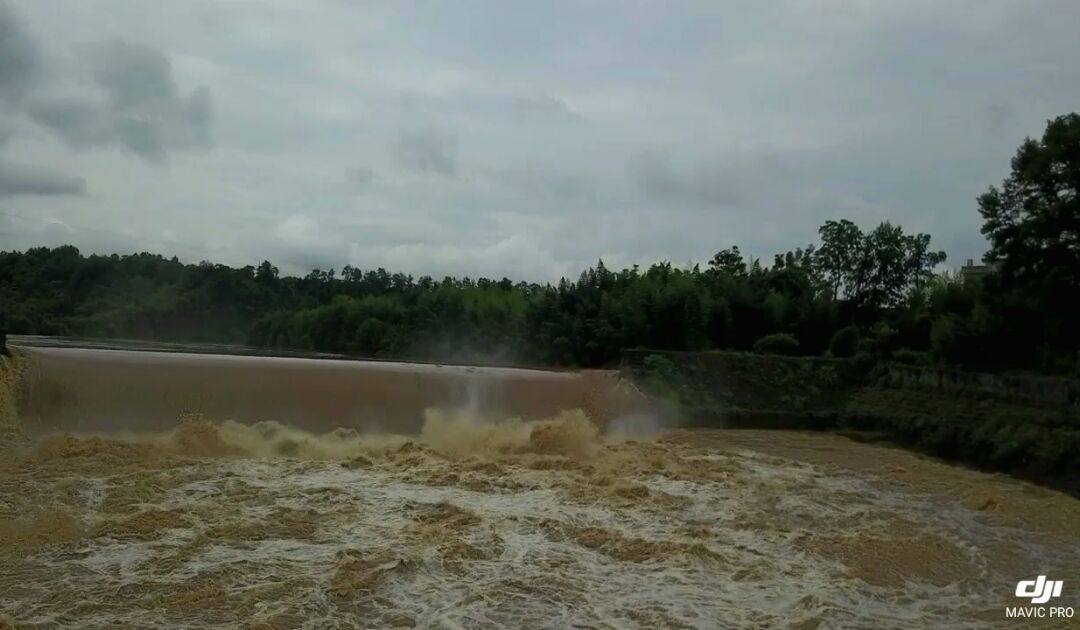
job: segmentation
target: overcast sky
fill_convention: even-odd
[[[867,229],[886,219],[932,235],[954,266],[985,251],[974,197],[1006,175],[1010,158],[1023,137],[1040,135],[1048,118],[1080,108],[1080,1],[904,1],[591,2],[420,2],[284,1],[0,0],[0,250],[73,242],[85,252],[149,251],[239,265],[271,259],[289,274],[350,265],[440,276],[450,273],[546,281],[575,275],[601,256],[610,267],[657,261],[700,262],[732,243],[761,258],[816,240],[816,227],[829,218],[849,218]]]

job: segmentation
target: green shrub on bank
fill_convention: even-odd
[[[1050,479],[1075,484],[1080,472],[1080,421],[1072,411],[1057,410],[921,389],[865,388],[853,396],[845,412],[848,423],[863,428],[881,430],[899,441],[910,444],[932,455],[963,461],[976,466],[1039,479]]]
[[[931,353],[927,352],[922,352],[903,348],[893,352],[891,357],[893,361],[903,364],[921,366],[931,365],[933,361]]]
[[[786,333],[778,333],[765,336],[757,340],[753,345],[753,351],[759,354],[794,355],[798,354],[799,348],[799,342],[794,336]]]
[[[917,451],[987,469],[1014,474],[1080,493],[1080,414],[1074,409],[1043,407],[980,393],[919,387],[889,388],[889,364],[866,352],[847,360],[729,352],[698,353],[647,353],[642,357],[639,383],[650,396],[662,399],[680,419],[701,426],[731,426],[765,428],[850,428],[873,431]],[[892,352],[895,362],[928,362],[929,354],[900,349]]]
[[[655,392],[674,393],[681,381],[678,369],[670,360],[660,354],[650,354],[644,358],[643,363],[646,387]]]
[[[855,326],[848,326],[837,331],[831,338],[829,348],[831,355],[835,357],[845,358],[854,356],[858,348],[860,337],[859,329]]]
[[[721,351],[694,353],[640,351],[628,353],[629,364],[642,368],[636,374],[638,382],[647,393],[678,404],[680,416],[698,425],[709,426],[723,425],[732,414],[765,412],[792,415],[804,414],[828,414],[841,406],[852,389],[864,383],[870,374],[869,366],[857,366],[849,360],[814,357],[792,357],[776,355]]]

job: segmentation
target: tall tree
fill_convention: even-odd
[[[710,268],[718,272],[728,274],[734,276],[746,275],[746,263],[737,245],[729,249],[725,249],[715,254],[708,264]]]
[[[845,219],[839,221],[829,220],[818,229],[822,243],[816,254],[821,273],[831,289],[833,298],[838,299],[842,289],[854,278],[857,264],[862,255],[864,236],[860,229],[851,221]]]
[[[816,253],[816,265],[835,297],[842,294],[859,307],[879,308],[898,305],[914,291],[918,290],[932,274],[932,269],[946,258],[944,252],[929,250],[930,236],[926,234],[905,234],[901,227],[885,221],[868,233],[863,233],[851,220],[826,221],[819,231],[823,243]]]
[[[918,291],[932,274],[933,267],[945,260],[945,252],[933,252],[929,250],[930,236],[926,234],[907,235],[903,229],[888,222],[884,222],[865,236],[858,261],[855,267],[856,272],[851,284],[852,296],[857,304],[876,308],[900,305],[912,292]]]
[[[1000,189],[994,187],[978,198],[979,211],[985,221],[982,232],[991,242],[991,248],[984,258],[988,263],[1001,263],[1000,271],[1006,280],[1023,284],[1042,280],[1052,271],[1073,289],[1080,288],[1080,159],[1080,114],[1071,113],[1049,120],[1041,141],[1027,138],[1019,148],[1011,163],[1011,174],[1004,180]]]

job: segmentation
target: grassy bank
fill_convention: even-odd
[[[963,462],[985,469],[1005,472],[1065,489],[1080,495],[1080,422],[1075,411],[1012,402],[959,392],[942,392],[917,388],[901,389],[869,386],[853,391],[839,418],[839,425],[882,431],[896,441],[933,455]]]
[[[728,425],[736,418],[768,415],[801,416],[830,415],[843,405],[849,392],[862,383],[861,367],[857,362],[838,359],[775,356],[736,352],[654,352],[631,351],[627,353],[632,371],[654,397],[673,403],[682,423],[707,426]]]
[[[637,353],[630,353],[626,364],[649,395],[662,402],[682,425],[738,428],[810,429],[837,430],[877,436],[922,452],[984,469],[1006,472],[1080,495],[1080,408],[1003,396],[987,391],[898,384],[889,376],[889,366],[868,361],[800,358],[727,352],[695,353]]]

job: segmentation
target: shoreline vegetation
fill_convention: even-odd
[[[987,467],[1045,479],[1077,474],[1079,437],[1075,405],[1052,409],[1007,401],[979,389],[954,406],[957,393],[886,384],[882,372],[890,364],[973,373],[1080,377],[1080,152],[1080,115],[1073,113],[1050,120],[1041,138],[1025,140],[1013,157],[1009,177],[976,200],[990,248],[981,265],[967,265],[957,274],[939,272],[946,254],[931,247],[931,236],[884,222],[866,231],[847,219],[825,221],[815,242],[775,256],[771,262],[743,256],[736,245],[720,251],[703,266],[675,267],[669,261],[611,271],[601,260],[574,279],[540,283],[485,278],[415,277],[382,269],[316,269],[302,277],[282,276],[271,262],[236,268],[205,261],[194,265],[151,253],[85,256],[73,246],[0,252],[0,333],[246,345],[274,352],[327,353],[383,359],[569,367],[615,367],[628,349],[767,357],[776,366],[786,357],[864,379],[854,388],[815,385],[812,372],[801,381],[776,372],[763,411],[779,411],[801,397],[821,403],[819,409],[795,409],[804,417],[834,418],[835,423],[885,432],[929,452]],[[726,384],[688,376],[653,359],[651,380],[687,391],[677,397],[693,417],[709,404],[734,418],[755,408],[717,399]],[[712,383],[712,391],[666,378]]]
[[[819,430],[837,432],[860,441],[882,441],[985,471],[1001,472],[1080,496],[1080,406],[1077,401],[1045,396],[1036,386],[1027,394],[1002,394],[993,375],[985,375],[987,389],[962,381],[958,383],[911,378],[909,366],[885,361],[868,364],[857,360],[786,357],[730,352],[693,353],[628,351],[626,365],[647,395],[660,402],[679,424],[690,427]],[[938,376],[935,368],[921,368],[930,376]]]

